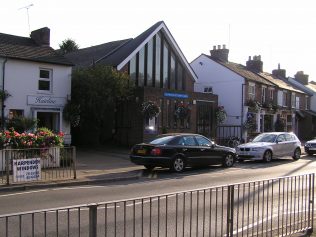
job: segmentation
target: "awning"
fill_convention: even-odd
[[[311,110],[305,110],[304,112],[308,114],[316,117],[316,112]]]
[[[298,110],[296,111],[296,115],[297,115],[301,118],[305,118],[305,116],[302,111]]]

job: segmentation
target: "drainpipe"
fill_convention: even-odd
[[[243,137],[244,128],[243,130],[244,118],[244,88],[245,84],[243,82],[241,90],[242,94],[241,105],[241,126],[240,133],[241,131],[240,138],[243,139],[242,135]],[[244,139],[245,141],[247,140],[245,139]]]
[[[3,60],[2,68],[3,66],[2,71],[3,69],[2,76],[2,89],[4,92],[5,88],[5,64],[6,64],[8,60],[6,57],[4,61]],[[5,126],[4,114],[4,110],[5,104],[4,106],[4,101],[2,98],[1,102],[2,100],[1,105],[1,112],[2,126],[2,130],[4,130]]]

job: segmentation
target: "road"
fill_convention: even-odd
[[[104,185],[46,189],[21,192],[0,193],[0,215],[12,213],[67,206],[104,202],[148,196],[152,196],[197,189],[272,178],[310,173],[314,173],[316,166],[316,158],[307,156],[295,162],[289,157],[268,163],[256,162],[250,162],[238,163],[232,168],[225,169],[219,166],[200,169],[190,169],[181,174],[172,173],[164,169],[160,169],[149,172],[143,171],[140,175],[140,180],[117,182]],[[110,223],[113,229],[108,231],[113,234],[115,224],[121,227],[117,228],[120,237],[123,232],[133,233],[137,236],[141,236],[140,226],[146,225],[148,228],[144,230],[148,235],[148,231],[152,231],[157,234],[157,230],[162,231],[161,236],[174,236],[176,231],[195,235],[201,228],[208,233],[208,229],[200,226],[211,222],[214,236],[225,233],[225,227],[222,223],[228,218],[225,216],[227,203],[225,203],[228,190],[222,188],[176,195],[164,196],[157,198],[138,200],[130,202],[118,202],[116,206],[112,204],[99,206],[104,214],[98,221]],[[243,208],[238,215],[241,220],[244,211],[253,210],[258,211],[250,215],[246,223],[247,231],[264,231],[264,228],[269,226],[269,219],[264,218],[265,207],[259,206],[259,199],[264,200],[264,196],[256,198],[255,193],[259,193],[260,185],[256,184],[252,187],[244,186],[246,196],[241,199],[247,199],[249,203],[248,209]],[[69,222],[76,223],[77,209],[62,210],[58,215],[65,216],[68,212]],[[275,202],[273,210],[269,215],[274,217],[280,215],[277,206],[284,205],[284,198],[282,202]],[[87,208],[83,208],[79,211],[82,215],[80,222],[88,223]],[[51,220],[52,226],[56,226],[56,212],[48,212],[46,218]],[[170,227],[168,223],[178,217],[184,218],[182,224]],[[275,191],[275,195],[279,195],[280,190],[290,188],[284,185],[275,186],[276,191],[279,187],[279,192]],[[286,201],[287,208],[299,208],[290,201]],[[293,220],[284,217],[282,213],[282,225]],[[291,217],[304,221],[305,217],[295,215]],[[43,216],[36,217],[37,222],[43,222]],[[138,216],[135,224],[129,225],[134,220],[133,215]],[[11,220],[12,227],[18,224],[17,220]],[[156,224],[150,229],[151,217]],[[83,232],[87,231],[87,226],[82,224]],[[146,211],[140,211],[139,207],[135,208],[135,206],[143,207]],[[64,221],[57,228],[63,229]],[[127,223],[128,227],[124,230],[123,223]],[[149,208],[153,212],[153,216],[149,214]],[[217,208],[217,204],[222,202],[221,207]],[[68,235],[65,231],[59,236]],[[303,200],[303,194],[308,194],[306,189],[302,195]],[[273,225],[281,225],[274,221]],[[163,213],[168,210],[168,216]],[[240,226],[238,231],[244,231]],[[216,212],[205,211],[212,209]],[[182,205],[186,206],[183,212]],[[268,185],[268,191],[272,187]],[[30,221],[30,217],[24,223]],[[73,229],[72,234],[77,232]]]
[[[31,190],[23,192],[16,192],[0,193],[0,215],[4,214],[65,206],[120,200],[146,196],[150,196],[181,191],[211,187],[236,183],[253,181],[278,177],[296,175],[316,172],[316,158],[306,156],[295,162],[290,157],[270,162],[272,163],[252,162],[236,163],[234,167],[226,169],[219,166],[210,167],[208,168],[187,170],[183,173],[179,174],[171,173],[168,169],[155,170],[152,172],[143,171],[140,175],[140,179],[137,180],[108,183],[104,185],[86,186],[70,187],[35,190]]]

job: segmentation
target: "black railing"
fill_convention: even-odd
[[[18,213],[0,216],[0,236],[87,236],[91,237],[100,236],[131,236],[135,237],[148,236],[170,237],[199,236],[287,236],[303,231],[313,232],[314,202],[314,174],[303,175],[264,180],[182,192],[111,202],[91,204],[54,209],[40,210],[32,212]]]

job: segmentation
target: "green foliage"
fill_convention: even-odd
[[[218,106],[215,111],[216,121],[217,125],[219,125],[223,123],[226,119],[227,118],[227,114],[224,108],[224,106]]]
[[[151,119],[158,116],[160,112],[160,107],[153,102],[151,101],[146,101],[142,103],[142,112],[145,117],[149,119]]]
[[[252,132],[256,130],[257,126],[256,122],[256,118],[255,114],[251,113],[248,113],[247,115],[247,119],[243,125],[243,128],[249,131],[250,132]]]
[[[4,101],[9,97],[12,95],[10,94],[5,90],[0,89],[0,100]]]
[[[14,128],[14,130],[20,133],[27,131],[29,131],[35,128],[37,124],[38,121],[35,119],[25,117],[21,116],[17,116],[19,117],[14,117],[10,119],[7,119],[6,123],[6,127],[9,128]]]
[[[78,125],[74,130],[75,140],[80,143],[79,137],[88,142],[93,144],[97,144],[102,140],[104,136],[110,136],[101,130],[113,125],[113,116],[116,105],[116,103],[129,97],[132,93],[132,88],[128,85],[129,79],[127,74],[118,72],[111,67],[102,65],[97,65],[93,67],[83,69],[79,69],[73,72],[72,79],[72,98],[71,100],[72,106],[77,106],[77,108],[71,116],[76,118],[80,118]]]
[[[68,101],[64,108],[63,113],[63,117],[66,121],[70,122],[70,123],[72,127],[76,127],[79,126],[80,120],[80,104],[76,104],[71,101]]]
[[[59,44],[60,49],[63,55],[64,54],[69,53],[75,51],[79,49],[79,47],[77,43],[72,39],[68,38],[69,39],[66,39]]]

